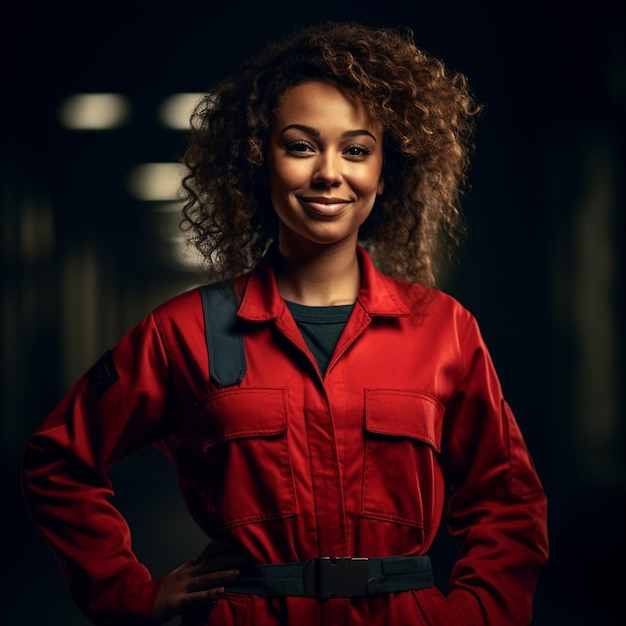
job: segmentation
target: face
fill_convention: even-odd
[[[373,125],[361,103],[345,94],[332,84],[321,82],[307,82],[288,89],[274,115],[274,126],[271,134],[268,159],[270,191],[274,209],[279,219],[279,241],[282,248],[291,243],[298,246],[313,244],[325,246],[342,243],[356,244],[359,228],[371,212],[377,196],[382,193],[383,133]]]

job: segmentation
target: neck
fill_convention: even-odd
[[[280,260],[276,272],[277,285],[280,293],[284,299],[308,306],[334,306],[354,303],[358,294],[361,279],[358,259],[354,242],[346,243],[346,245],[316,246],[312,249],[305,246],[289,246],[283,241],[279,241]]]

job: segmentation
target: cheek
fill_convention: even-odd
[[[382,162],[378,160],[368,162],[366,167],[359,167],[354,169],[351,173],[350,180],[353,187],[360,195],[364,196],[377,195],[381,189]]]
[[[270,183],[271,187],[277,190],[286,190],[295,188],[301,185],[307,178],[307,172],[304,164],[304,160],[300,161],[295,159],[291,159],[287,161],[273,160],[270,170]]]
[[[380,171],[375,170],[365,174],[354,180],[354,184],[363,196],[378,195],[381,187],[380,176]]]
[[[272,204],[277,214],[283,219],[290,213],[293,202],[293,195],[301,185],[298,174],[297,168],[289,167],[282,167],[271,170],[269,178],[269,191]]]

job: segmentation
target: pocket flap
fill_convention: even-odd
[[[265,437],[279,434],[287,431],[287,389],[239,389],[224,391],[210,397],[199,407],[200,417],[202,421],[203,447],[205,451],[231,439],[247,437]]]
[[[437,398],[425,393],[405,390],[385,389],[365,389],[366,430],[372,433],[384,435],[405,437],[426,442],[434,448],[437,452],[441,452],[441,442],[444,408]]]

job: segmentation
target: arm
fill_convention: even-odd
[[[470,318],[461,342],[462,358],[465,364],[464,380],[459,391],[447,407],[444,434],[443,465],[447,481],[452,489],[446,520],[450,534],[461,541],[460,553],[452,571],[448,602],[462,612],[475,614],[476,623],[494,626],[521,626],[531,623],[532,605],[536,583],[548,556],[547,505],[546,497],[518,425],[509,406],[503,398],[501,387],[492,362],[474,319]]]
[[[152,316],[148,317],[132,330],[84,376],[78,381],[27,442],[23,458],[22,487],[32,518],[57,558],[77,605],[86,616],[96,624],[148,624],[160,584],[137,559],[132,550],[129,529],[123,517],[111,502],[113,490],[106,473],[111,466],[146,445],[164,436],[167,411],[167,393],[170,386],[167,358]]]

